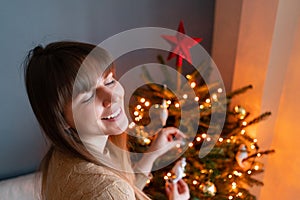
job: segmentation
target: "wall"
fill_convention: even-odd
[[[46,44],[51,41],[62,40],[78,40],[98,44],[106,38],[125,30],[138,27],[151,26],[156,26],[173,29],[177,29],[178,24],[181,19],[185,22],[186,33],[191,36],[204,38],[202,44],[206,50],[210,52],[212,39],[213,23],[214,1],[210,0],[191,0],[187,1],[173,0],[146,0],[142,1],[136,0],[125,1],[91,0],[86,1],[74,0],[64,0],[40,1],[36,0],[20,1],[8,1],[1,1],[0,16],[1,31],[0,36],[0,54],[1,58],[0,75],[0,112],[0,179],[18,175],[29,172],[35,169],[45,151],[45,142],[41,135],[41,131],[33,115],[27,99],[23,82],[23,72],[21,66],[27,52],[38,44]],[[149,60],[147,55],[140,55],[140,61],[145,62]]]
[[[253,85],[254,89],[235,100],[234,104],[240,104],[245,105],[246,109],[254,116],[266,111],[271,111],[272,115],[269,119],[256,125],[246,131],[257,137],[259,146],[263,149],[275,149],[276,153],[268,156],[263,159],[265,166],[265,171],[264,175],[257,177],[266,184],[261,188],[255,187],[251,191],[260,199],[266,200],[277,199],[296,199],[299,197],[300,183],[299,179],[300,173],[298,169],[300,162],[297,152],[300,138],[298,133],[300,132],[298,116],[300,109],[298,101],[299,95],[298,88],[300,84],[299,77],[300,73],[299,68],[300,63],[299,56],[300,42],[299,38],[300,32],[300,2],[297,0],[267,0],[263,1],[257,0],[238,0],[239,5],[233,0],[224,1],[216,0],[216,8],[216,16],[222,15],[226,19],[220,19],[216,18],[216,26],[223,21],[232,17],[238,17],[235,29],[226,29],[226,27],[219,26],[218,33],[214,33],[214,44],[213,49],[219,52],[226,51],[229,47],[233,53],[227,57],[213,51],[213,58],[228,63],[234,63],[233,71],[232,88],[236,89],[249,84]],[[228,37],[229,33],[237,36],[235,37]],[[227,37],[221,39],[216,37],[221,37],[222,35]],[[231,41],[225,43],[220,41],[226,41],[227,39]],[[236,12],[232,12],[235,8]]]

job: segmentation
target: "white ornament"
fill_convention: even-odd
[[[172,170],[171,170],[174,175],[174,177],[172,181],[174,182],[172,183],[177,183],[179,180],[183,178],[184,174],[185,167],[187,163],[186,162],[186,158],[183,157],[183,158],[176,162],[177,163],[173,166]]]
[[[239,166],[243,169],[247,169],[249,167],[249,163],[247,161],[243,161],[244,159],[248,157],[248,153],[247,148],[245,144],[241,144],[239,147],[239,150],[236,155],[236,160]]]
[[[167,101],[164,99],[163,99],[161,107],[160,115],[161,123],[162,121],[162,126],[165,126],[166,124],[166,123],[168,116],[168,111],[167,107],[168,109]]]

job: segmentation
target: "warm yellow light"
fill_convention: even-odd
[[[211,141],[211,138],[209,137],[208,136],[207,141]]]
[[[219,138],[219,142],[222,142],[223,140],[223,138]]]
[[[209,103],[212,101],[209,99],[210,98],[206,99],[206,101],[204,102]]]
[[[228,199],[231,200],[233,199],[233,196],[229,196]]]
[[[147,138],[144,138],[144,143],[147,145],[151,143],[151,140]]]
[[[205,108],[204,107],[202,104],[198,107],[201,109]]]
[[[178,108],[180,107],[180,104],[179,103],[175,103],[175,107]]]
[[[140,101],[142,103],[146,102],[145,101],[145,98],[141,98]]]
[[[185,93],[183,96],[184,99],[187,99],[188,97],[187,93],[186,95]]]
[[[193,143],[191,141],[189,144],[189,147],[193,147]]]
[[[228,178],[230,178],[231,180],[232,176],[231,173],[230,175],[229,173]]]
[[[254,168],[255,170],[259,170],[259,166],[257,165],[255,165]]]
[[[146,182],[146,184],[149,184],[151,182],[149,178]]]
[[[139,117],[135,117],[135,121],[140,121],[140,118]]]
[[[145,103],[145,107],[146,105],[148,107],[150,104],[149,100],[148,102],[147,100]]]
[[[167,103],[168,104],[170,105],[172,102],[171,100],[168,100]]]
[[[247,124],[246,120],[245,122],[244,120],[242,123],[243,126],[246,126]]]
[[[217,94],[213,94],[212,97],[213,100],[216,101],[218,100]]]
[[[198,182],[195,180],[193,180],[192,184],[193,182],[193,185],[196,185]]]
[[[168,180],[170,178],[168,176],[164,176],[164,180]]]
[[[176,147],[179,148],[180,148],[180,144],[176,144]]]
[[[141,109],[141,105],[137,105],[136,107],[137,109]]]
[[[232,189],[236,189],[237,185],[234,181],[232,184]]]
[[[188,74],[187,76],[186,74],[186,78],[190,80],[192,77],[192,76]]]
[[[246,172],[250,175],[252,172],[253,171],[249,170]]]
[[[223,89],[222,88],[218,88],[217,92],[220,93],[224,92],[223,91]]]
[[[133,122],[131,122],[128,127],[131,129],[135,126],[135,123]]]
[[[261,157],[261,153],[257,153],[257,157]]]
[[[160,108],[160,105],[159,104],[155,104],[154,107],[156,108]]]
[[[207,134],[203,133],[202,136],[202,138],[206,138],[207,136]]]
[[[140,115],[137,117],[140,119],[142,119],[142,116]]]
[[[198,141],[201,141],[201,137],[198,137],[197,136],[196,141],[200,142]]]
[[[191,84],[191,88],[195,88],[196,87],[196,83],[195,82],[191,82],[190,86]]]
[[[138,110],[137,112],[136,110],[134,113],[135,116],[138,116],[139,114]]]
[[[254,139],[253,142],[256,143],[257,141],[257,139]]]
[[[169,171],[167,174],[168,178],[169,177],[172,175]]]
[[[230,139],[225,140],[228,142],[226,143],[230,143]]]
[[[253,144],[251,144],[250,148],[253,149],[255,149],[255,145]]]
[[[199,101],[199,97],[196,96],[194,99],[195,101]]]
[[[240,192],[236,195],[240,197],[242,196],[242,192]]]
[[[244,135],[246,131],[243,129],[241,131],[242,136],[243,135]]]

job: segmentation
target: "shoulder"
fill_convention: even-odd
[[[49,195],[54,196],[61,199],[103,199],[110,200],[115,199],[124,200],[135,199],[134,194],[133,188],[124,180],[104,166],[99,166],[81,159],[75,158],[66,157],[65,155],[55,154],[50,164],[53,169],[49,171],[48,176],[47,184],[49,189]]]

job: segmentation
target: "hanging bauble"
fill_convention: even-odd
[[[213,185],[215,184],[209,181],[206,182],[201,184],[200,184],[199,188],[205,195],[213,197],[211,196],[215,196],[215,195],[217,191],[217,189],[215,185]]]
[[[186,164],[187,164],[186,162],[186,158],[184,157],[182,158],[176,162],[177,163],[173,166],[172,171],[171,169],[173,175],[172,178],[173,183],[175,183],[179,180],[183,178]]]
[[[246,109],[241,106],[238,105],[234,107],[234,112],[236,115],[238,119],[242,120],[246,117],[247,113]]]
[[[244,161],[244,158],[245,160],[248,156],[248,152],[247,148],[245,144],[241,144],[239,147],[239,149],[236,155],[236,157],[235,157],[238,164],[243,170],[247,170],[248,169],[250,165],[248,161]]]

